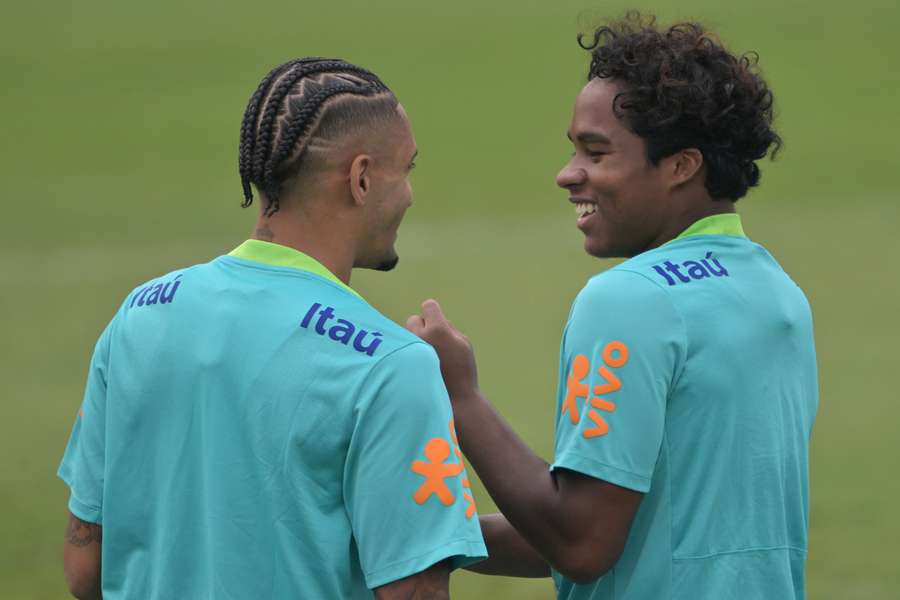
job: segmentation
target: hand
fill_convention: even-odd
[[[437,301],[430,299],[422,303],[422,315],[412,315],[407,321],[406,328],[434,347],[440,360],[441,372],[451,400],[457,402],[478,395],[477,370],[472,346],[467,337],[453,327],[443,314]]]

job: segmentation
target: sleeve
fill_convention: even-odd
[[[102,524],[102,505],[105,459],[105,415],[110,333],[114,323],[110,323],[96,343],[89,369],[83,402],[79,410],[57,474],[66,483],[70,490],[69,509],[72,514],[85,521]]]
[[[667,399],[684,362],[686,347],[684,323],[666,292],[641,274],[614,269],[591,280],[575,301],[562,345],[554,462],[550,469],[565,468],[643,493],[649,491],[653,473],[663,439]]]
[[[472,495],[453,427],[452,411],[434,350],[424,343],[414,343],[385,356],[368,376],[365,395],[358,404],[344,472],[344,501],[351,524],[367,586],[371,589],[422,571],[449,557],[455,569],[476,562],[487,556]]]

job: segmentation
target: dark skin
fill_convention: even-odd
[[[101,596],[101,557],[102,529],[101,525],[84,521],[70,513],[66,532],[66,542],[64,548],[64,570],[66,582],[71,594],[80,600],[99,600]]]
[[[421,572],[406,578],[388,584],[375,589],[374,592],[376,600],[449,600],[449,586],[450,568],[447,561],[443,561]]]
[[[448,321],[435,300],[423,302],[421,314],[410,318],[406,327],[430,343],[439,354],[442,372],[451,399],[460,445],[502,514],[482,516],[481,522],[491,557],[471,570],[490,574],[539,577],[549,575],[548,564],[576,583],[591,582],[609,571],[620,557],[643,494],[566,469],[549,470],[547,462],[535,455],[509,426],[479,390],[474,354],[469,340]],[[712,199],[706,190],[702,152],[694,148],[684,149],[652,165],[647,159],[645,143],[613,113],[613,100],[621,88],[615,81],[594,79],[584,87],[577,99],[568,135],[574,146],[573,156],[557,176],[557,184],[569,192],[569,201],[582,207],[577,225],[585,237],[585,252],[598,258],[631,257],[666,243],[702,217],[734,211],[733,202]]]

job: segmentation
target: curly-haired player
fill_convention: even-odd
[[[755,58],[734,55],[699,24],[689,22],[662,29],[651,19],[631,14],[579,40],[592,56],[588,82],[578,96],[568,134],[575,151],[556,179],[575,207],[588,254],[598,257],[627,257],[627,261],[590,279],[574,302],[563,334],[557,402],[555,459],[550,466],[526,447],[479,391],[471,345],[447,321],[433,300],[407,325],[437,348],[452,401],[460,444],[503,514],[481,517],[490,558],[472,570],[493,574],[554,577],[559,598],[644,599],[803,598],[808,519],[808,443],[819,398],[810,310],[805,296],[764,248],[746,238],[734,204],[761,178],[757,162],[782,144],[772,127],[772,94],[757,71]]]

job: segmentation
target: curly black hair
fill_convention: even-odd
[[[658,28],[655,18],[631,11],[620,19],[597,28],[591,36],[578,35],[578,45],[592,53],[587,81],[597,78],[610,79],[622,85],[613,105],[615,113],[629,129],[645,140],[647,157],[652,165],[684,148],[697,148],[702,152],[707,170],[705,186],[712,198],[736,201],[759,183],[760,171],[756,161],[771,153],[773,159],[782,145],[781,137],[773,130],[773,94],[758,71],[758,55],[752,52],[737,56],[724,47],[718,37],[696,22],[679,23],[666,28]]]

